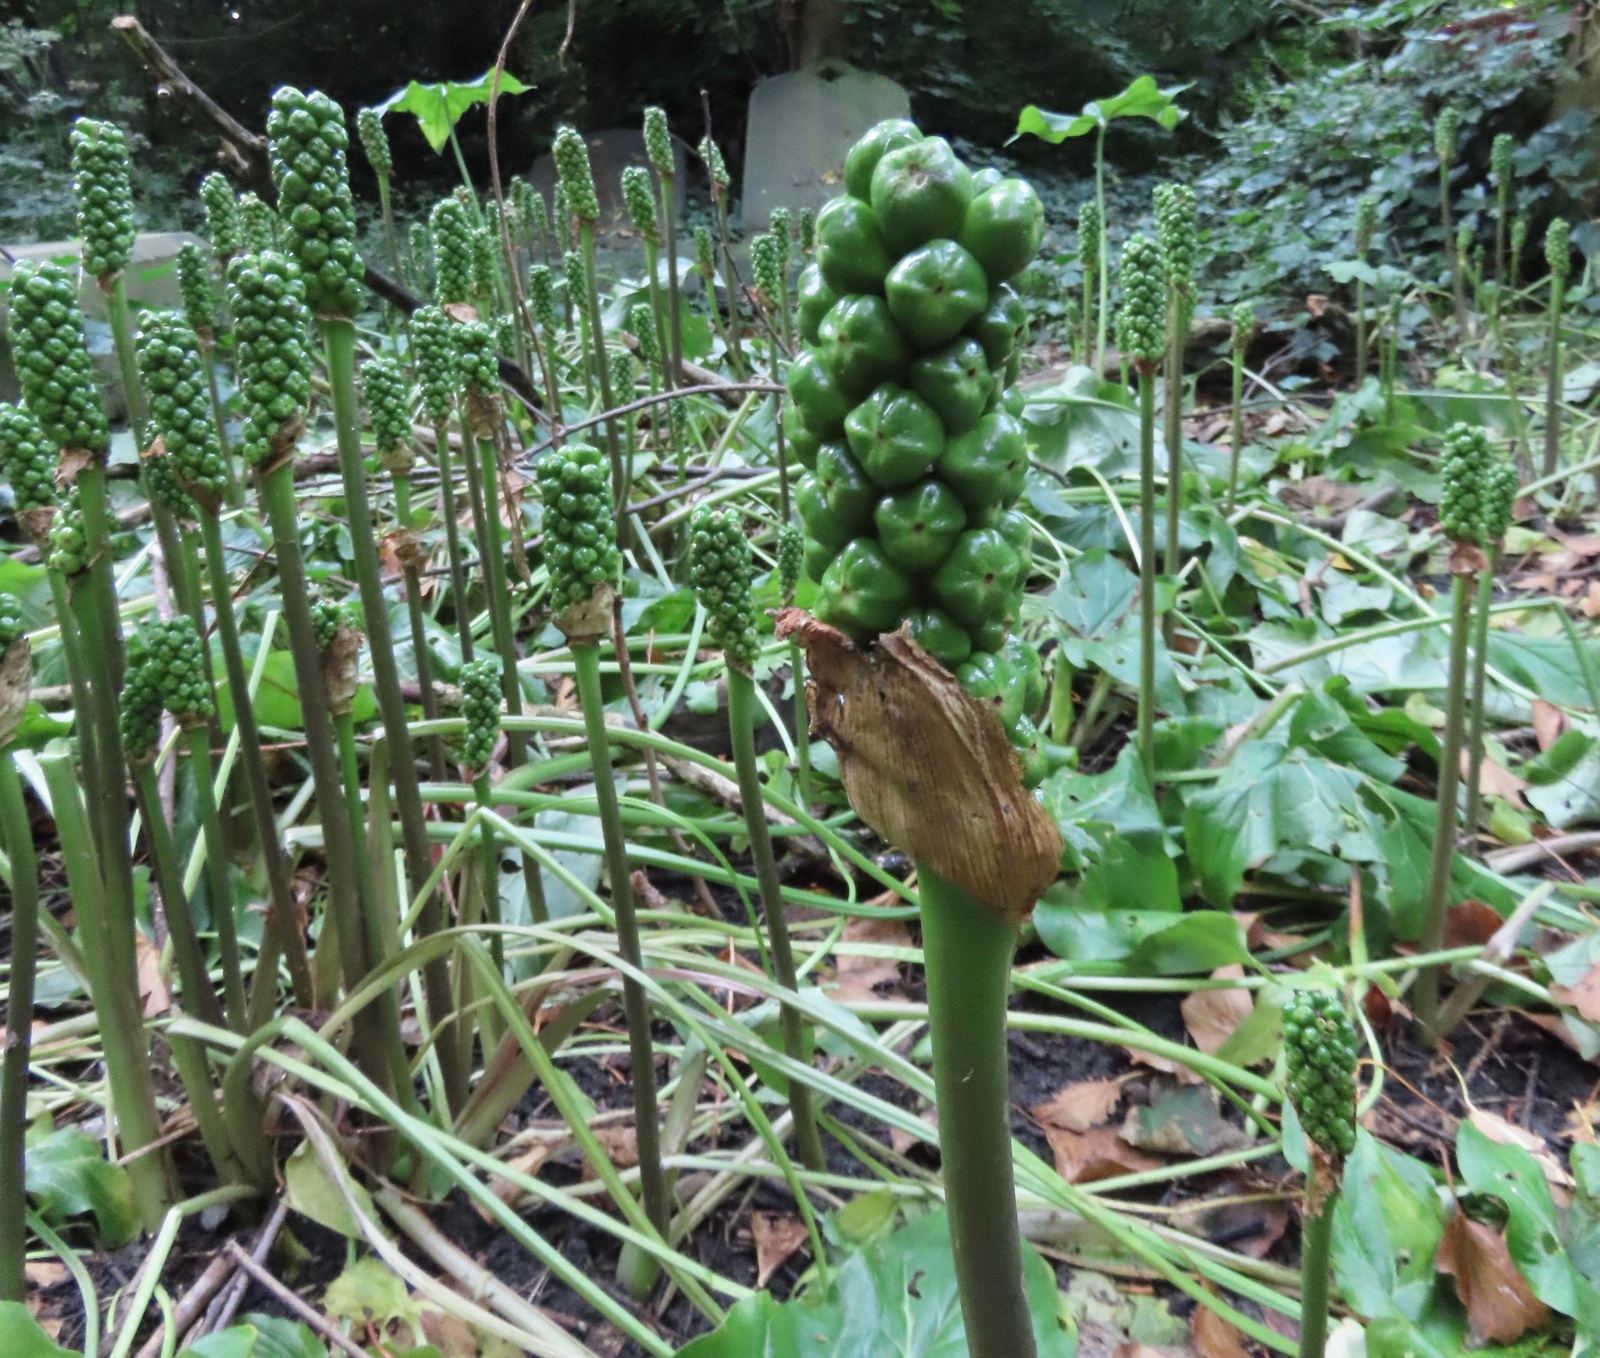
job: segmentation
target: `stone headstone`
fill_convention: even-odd
[[[866,72],[839,61],[827,61],[806,70],[765,79],[755,86],[749,104],[743,190],[743,220],[747,230],[765,229],[774,206],[819,208],[839,192],[845,154],[853,143],[874,124],[886,118],[909,116],[909,96],[903,87],[887,77]]]

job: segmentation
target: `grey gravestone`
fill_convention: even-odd
[[[819,208],[838,193],[846,151],[866,130],[885,118],[909,116],[909,96],[903,87],[887,77],[865,72],[840,61],[828,61],[810,69],[762,80],[753,90],[749,105],[743,191],[743,221],[748,230],[764,229],[774,206]]]

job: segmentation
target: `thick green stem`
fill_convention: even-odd
[[[73,700],[74,722],[79,745],[79,755],[84,787],[92,790],[99,786],[99,767],[92,704],[77,619],[72,607],[67,577],[50,567],[46,572],[60,631],[61,645]]]
[[[84,943],[84,957],[90,969],[91,997],[98,1021],[114,1116],[141,1221],[149,1231],[158,1229],[174,1197],[165,1150],[158,1145],[161,1124],[156,1109],[150,1054],[142,1017],[136,967],[122,965],[120,952],[112,941],[120,926],[103,885],[104,876],[70,761],[63,755],[44,755],[40,761],[49,789],[69,887]]]
[[[674,188],[675,174],[659,173],[662,226],[668,277],[668,348],[662,349],[667,389],[675,389],[681,381],[683,359],[681,321],[681,292],[678,274]]]
[[[1450,174],[1450,162],[1442,158],[1439,166],[1440,208],[1444,248],[1448,258],[1450,287],[1457,325],[1464,333],[1467,321],[1466,307],[1459,251],[1456,246],[1449,178]]]
[[[1024,1289],[1010,1128],[1006,1010],[1017,929],[998,918],[961,889],[917,864],[944,1192],[948,1211],[954,1263],[971,1358],[1033,1358],[1036,1347]]]
[[[485,817],[480,828],[479,845],[482,882],[483,918],[487,924],[498,926],[501,921],[499,894],[499,861],[493,829]],[[487,774],[481,772],[473,781],[474,796],[478,806],[485,811],[493,810],[493,801]],[[504,972],[504,946],[502,936],[497,929],[489,937],[490,952],[497,968]]]
[[[38,878],[31,826],[21,784],[9,748],[0,749],[0,835],[10,860],[11,930],[4,1053],[0,1071],[0,1300],[20,1303],[26,1301],[25,1156],[26,1109],[38,939]]]
[[[400,819],[408,883],[413,894],[424,898],[416,925],[419,938],[434,935],[443,925],[438,892],[430,887],[431,858],[410,735],[399,682],[377,554],[360,439],[359,411],[354,382],[354,324],[347,319],[328,317],[321,320],[334,399],[335,424],[358,585],[361,595],[376,695],[389,748],[395,800]],[[430,1022],[438,1028],[450,1013],[448,961],[441,954],[424,967],[424,986]],[[462,1094],[466,1078],[446,1064],[446,1087]]]
[[[1095,188],[1101,231],[1098,265],[1099,291],[1095,355],[1092,367],[1097,379],[1102,375],[1107,344],[1109,305],[1109,221],[1107,217],[1104,186],[1104,145],[1106,125],[1103,121],[1097,128],[1095,156]]]
[[[450,452],[448,423],[440,422],[433,425],[439,471],[441,515],[444,524],[449,562],[453,607],[463,662],[472,660],[474,652],[470,611],[460,540],[458,513],[455,499],[453,466]]]
[[[643,969],[642,951],[629,870],[627,842],[616,795],[601,689],[598,647],[594,642],[573,642],[571,650],[595,782],[596,801],[603,835],[619,951],[630,967]],[[634,1102],[642,1200],[649,1219],[664,1236],[668,1226],[669,1205],[661,1162],[660,1125],[649,1009],[643,986],[635,978],[624,976],[622,984],[630,1051],[630,1071]]]
[[[1169,336],[1165,370],[1164,435],[1167,451],[1166,535],[1163,569],[1168,576],[1177,576],[1179,552],[1179,517],[1182,500],[1182,394],[1184,333],[1186,317],[1182,291],[1174,287],[1169,303]]]
[[[1236,346],[1233,351],[1232,362],[1230,465],[1225,512],[1231,514],[1236,506],[1240,467],[1244,444],[1243,398],[1244,374],[1244,351]]]
[[[742,347],[740,304],[740,290],[732,252],[727,222],[728,218],[726,193],[719,190],[714,196],[718,241],[723,258],[723,283],[728,302],[728,331],[730,342],[729,359],[737,380],[744,380],[748,374]],[[714,290],[711,299],[712,309],[716,309]]]
[[[811,806],[810,787],[811,774],[809,717],[803,666],[803,654],[797,641],[789,641],[791,674],[794,691],[793,702],[797,764],[796,790],[798,803],[809,812]]]
[[[1481,775],[1484,752],[1484,704],[1486,684],[1488,631],[1495,570],[1500,552],[1496,549],[1490,553],[1490,568],[1479,577],[1472,622],[1471,692],[1469,705],[1468,758],[1465,825],[1468,838],[1468,853],[1476,858],[1478,852],[1477,839],[1481,809]]]
[[[609,366],[605,345],[605,335],[598,292],[594,252],[594,228],[590,221],[582,221],[580,228],[580,248],[582,253],[585,287],[585,308],[588,319],[588,332],[593,364],[598,382],[602,409],[609,411],[613,406]],[[625,517],[629,494],[630,468],[623,458],[615,420],[607,418],[603,426],[608,455],[611,463],[613,499],[620,517]]]
[[[1560,455],[1561,422],[1560,399],[1562,388],[1561,362],[1562,340],[1561,334],[1564,281],[1560,275],[1552,275],[1548,316],[1547,373],[1542,476],[1554,475]]]
[[[237,510],[244,507],[244,492],[227,436],[225,414],[221,398],[214,356],[214,341],[209,331],[196,333],[202,365],[207,377],[209,402],[218,441],[227,468],[226,502],[230,508]]]
[[[746,829],[759,883],[775,977],[785,989],[796,992],[798,985],[792,947],[763,799],[754,741],[754,683],[751,676],[731,665],[727,668],[728,722]],[[810,1087],[793,1077],[787,1082],[799,1157],[808,1169],[820,1171],[826,1166],[817,1128]],[[801,1013],[790,1005],[780,1004],[780,1023],[785,1054],[799,1063],[809,1064],[810,1056],[805,1039]]]
[[[1457,574],[1452,579],[1451,603],[1452,607],[1450,653],[1445,712],[1446,718],[1440,744],[1436,819],[1420,948],[1426,954],[1443,948],[1447,899],[1458,832],[1457,819],[1470,621],[1470,576]],[[1423,1027],[1431,1029],[1437,1016],[1440,978],[1437,964],[1422,967],[1417,980],[1415,1010]]]
[[[232,1140],[216,1100],[212,1077],[204,1046],[194,1038],[169,1030],[167,1041],[173,1065],[186,1092],[198,1131],[218,1177],[227,1182],[245,1182],[244,1168],[234,1154]]]
[[[1356,282],[1355,309],[1355,363],[1354,386],[1359,389],[1366,375],[1368,363],[1367,348],[1366,299],[1366,285],[1363,279],[1358,278]]]
[[[239,760],[244,768],[267,885],[269,914],[267,935],[273,940],[272,951],[279,951],[286,960],[297,1004],[308,1009],[315,1001],[308,953],[295,906],[288,862],[278,832],[273,802],[240,643],[218,516],[202,509],[200,520],[213,607],[239,742]],[[271,1012],[277,984],[276,962],[269,966],[265,943],[254,975],[250,1027],[258,1026]]]
[[[657,354],[663,358],[669,353],[667,334],[666,302],[662,290],[659,277],[660,244],[655,238],[646,238],[644,245],[646,258],[648,293],[657,343]]]
[[[200,816],[206,855],[205,865],[210,911],[217,936],[224,981],[224,997],[229,1026],[239,1033],[245,1032],[246,1012],[228,857],[213,789],[208,729],[202,724],[185,730],[185,739],[190,753],[191,775]]]
[[[438,703],[433,684],[432,663],[427,637],[425,614],[422,601],[419,575],[415,565],[408,561],[402,566],[413,645],[414,658],[424,716],[431,721],[438,718]],[[414,524],[411,506],[409,473],[397,472],[392,477],[396,519],[402,530],[411,530]],[[433,735],[427,742],[432,775],[436,781],[443,780],[447,769],[442,738]]]
[[[1154,783],[1153,732],[1156,619],[1155,579],[1154,394],[1154,379],[1148,365],[1141,365],[1138,376],[1140,416],[1140,657],[1137,708],[1137,746],[1147,779]]]
[[[1333,1211],[1338,1194],[1335,1187],[1318,1215],[1307,1215],[1303,1221],[1301,1248],[1302,1283],[1301,1294],[1300,1358],[1323,1358],[1326,1348],[1330,1263]]]

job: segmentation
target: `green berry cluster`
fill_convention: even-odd
[[[432,251],[427,223],[412,220],[407,231],[405,253],[403,263],[409,285],[414,292],[420,295],[429,292],[429,259]]]
[[[1378,206],[1375,198],[1369,194],[1361,196],[1356,202],[1354,235],[1357,254],[1364,260],[1371,248],[1378,221]]]
[[[659,174],[670,177],[674,172],[674,157],[667,116],[662,108],[653,105],[646,107],[643,113],[643,138],[649,160]]]
[[[980,668],[1004,673],[1007,693],[1020,689],[1020,679],[1002,653],[1018,613],[1031,555],[1027,522],[1014,510],[1028,467],[1027,441],[1004,388],[1018,358],[1027,313],[1006,280],[1026,265],[1043,233],[1038,199],[1025,181],[972,175],[941,138],[925,138],[905,120],[891,120],[870,130],[846,157],[846,194],[827,205],[816,222],[816,257],[799,279],[799,329],[809,343],[789,368],[786,443],[806,472],[795,483],[794,502],[805,529],[805,571],[820,584],[816,616],[864,643],[909,621],[914,638],[937,660],[956,673],[982,653]]]
[[[64,576],[75,576],[88,567],[87,541],[77,488],[74,483],[62,497],[57,511],[50,523],[46,561],[48,568]]]
[[[735,513],[702,506],[693,515],[690,534],[689,569],[690,583],[708,614],[708,635],[712,645],[723,650],[730,665],[750,674],[760,648],[752,599],[753,570],[750,543],[743,523]]]
[[[1509,462],[1496,458],[1485,429],[1457,422],[1446,432],[1441,463],[1442,492],[1439,509],[1439,525],[1448,540],[1486,546],[1502,537],[1509,523],[1516,487],[1515,471]]]
[[[357,128],[358,136],[369,164],[377,175],[387,178],[392,175],[393,169],[392,155],[383,121],[383,113],[379,108],[367,107],[359,110],[357,116]]]
[[[559,312],[556,302],[553,278],[550,268],[543,264],[533,264],[528,271],[528,289],[529,301],[535,322],[546,335],[553,334],[559,327]]]
[[[557,248],[566,249],[572,242],[572,215],[568,208],[566,194],[562,184],[558,181],[554,186],[552,194],[552,216]]]
[[[408,458],[412,454],[410,406],[411,391],[398,364],[394,360],[380,357],[371,360],[362,367],[362,386],[376,448],[381,459],[403,452]]]
[[[472,263],[472,292],[481,311],[487,312],[492,306],[495,295],[499,258],[499,244],[498,229],[490,225],[475,229],[471,232]]]
[[[775,242],[778,252],[780,276],[787,276],[791,256],[793,224],[789,209],[782,206],[774,206],[769,215],[769,230]]]
[[[141,472],[148,495],[152,503],[163,506],[181,523],[193,523],[198,517],[198,507],[179,481],[174,460],[155,446],[159,434],[158,427],[153,423],[145,426],[140,445],[148,451],[141,457]]]
[[[1103,224],[1101,211],[1097,199],[1087,199],[1080,208],[1077,231],[1078,255],[1080,266],[1086,276],[1097,275],[1100,263],[1100,254],[1103,247]]]
[[[778,306],[782,296],[782,268],[777,239],[772,233],[762,233],[752,239],[749,245],[752,274],[757,287],[771,305]]]
[[[437,425],[449,421],[459,383],[458,361],[452,324],[440,308],[425,305],[413,313],[410,323],[410,334],[421,393],[423,411],[430,423]]]
[[[1154,190],[1154,207],[1157,229],[1157,241],[1162,253],[1168,286],[1177,292],[1186,292],[1193,285],[1198,249],[1198,232],[1195,195],[1191,187],[1181,183],[1161,183]]]
[[[780,585],[780,596],[785,605],[792,604],[802,572],[805,544],[804,531],[795,523],[785,523],[779,528],[776,545],[776,562]]]
[[[452,326],[452,332],[457,354],[457,372],[462,391],[469,394],[497,394],[499,390],[498,364],[496,358],[494,333],[484,322],[472,321]]]
[[[1564,218],[1556,217],[1551,220],[1547,228],[1545,239],[1546,260],[1552,277],[1563,280],[1569,275],[1571,264],[1570,225]]]
[[[342,602],[326,599],[312,600],[309,610],[314,641],[319,652],[324,655],[332,647],[339,632],[346,629],[360,631],[362,627],[360,605],[352,599]]]
[[[590,445],[570,444],[546,452],[536,466],[543,507],[544,558],[550,581],[552,606],[557,615],[589,599],[597,586],[615,581],[621,572],[621,559],[615,541],[615,517],[609,470],[602,452]]]
[[[1293,992],[1283,1008],[1284,1048],[1289,1094],[1306,1136],[1331,1157],[1340,1161],[1354,1150],[1356,1129],[1355,1078],[1358,1051],[1354,1029],[1340,995],[1325,991],[1300,990]]]
[[[57,452],[47,439],[38,421],[27,407],[0,403],[0,464],[12,489],[15,510],[19,512],[47,507],[56,504],[55,474],[57,463]]]
[[[627,349],[614,349],[609,352],[608,359],[609,378],[614,402],[619,404],[631,401],[633,397],[636,373],[633,355]]]
[[[552,227],[550,212],[543,195],[535,190],[530,182],[527,186],[528,200],[526,218],[532,225],[541,242],[552,233]]]
[[[278,242],[279,218],[275,211],[252,192],[245,192],[238,197],[238,212],[242,233],[242,250],[258,254],[276,250]]]
[[[1256,325],[1256,320],[1253,308],[1249,301],[1241,301],[1233,307],[1230,318],[1231,322],[1232,346],[1235,350],[1242,353],[1246,348]]]
[[[26,626],[20,602],[15,596],[9,593],[0,592],[0,652],[7,650],[25,635]]]
[[[148,395],[151,416],[166,445],[167,456],[182,486],[213,506],[220,503],[228,482],[227,466],[210,407],[206,377],[193,332],[174,312],[148,313],[138,339],[139,364]]]
[[[1494,138],[1491,148],[1491,170],[1497,185],[1508,185],[1513,175],[1514,140],[1509,133],[1500,133]]]
[[[74,123],[70,136],[74,198],[85,273],[101,279],[123,270],[131,257],[135,236],[129,155],[123,131],[114,124],[80,116]]]
[[[654,314],[649,304],[641,302],[633,304],[629,313],[629,330],[637,339],[639,359],[651,369],[658,367],[661,358],[654,321]]]
[[[234,257],[228,268],[229,295],[237,343],[236,362],[245,411],[240,452],[252,466],[274,454],[281,431],[303,413],[309,399],[311,365],[306,336],[310,320],[300,275],[291,260],[270,252]]]
[[[1511,250],[1514,257],[1520,256],[1526,244],[1529,228],[1529,218],[1525,209],[1517,215],[1512,224],[1511,235]]]
[[[698,148],[698,153],[705,167],[713,189],[713,199],[717,197],[729,187],[731,180],[724,158],[716,142],[711,137],[707,136],[702,138]]]
[[[1161,250],[1155,242],[1142,235],[1134,235],[1124,245],[1120,262],[1121,302],[1117,317],[1117,343],[1124,355],[1137,364],[1156,364],[1161,360],[1164,350],[1166,298],[1165,274]]]
[[[542,206],[542,196],[537,193],[529,179],[519,177],[511,179],[509,191],[510,204],[515,208],[517,218],[521,223],[538,227]],[[535,199],[539,200],[539,206],[535,206]]]
[[[816,211],[809,205],[804,205],[799,211],[796,225],[797,239],[803,253],[809,255],[813,250],[815,245]]]
[[[563,275],[567,297],[567,305],[574,313],[584,307],[586,295],[586,279],[582,254],[577,249],[568,249],[563,256]]]
[[[56,262],[17,261],[9,283],[11,344],[18,378],[25,401],[56,448],[102,453],[110,444],[110,429],[94,379],[94,370],[83,335],[83,320],[72,275]]]
[[[206,216],[206,231],[213,250],[218,257],[225,260],[244,248],[244,224],[241,219],[240,204],[229,181],[219,172],[214,171],[206,174],[199,187],[199,196]]]
[[[159,741],[164,675],[147,645],[139,644],[137,635],[128,650],[124,679],[119,698],[120,708],[119,717],[121,741],[129,763],[138,769],[153,758]]]
[[[182,306],[187,324],[198,335],[210,335],[215,312],[215,299],[211,261],[202,247],[193,242],[186,242],[180,248],[177,258],[177,270]]]
[[[569,212],[583,222],[592,223],[599,218],[599,203],[592,172],[587,144],[577,130],[569,125],[564,125],[557,130],[552,149],[555,169],[565,196]]]
[[[693,235],[696,255],[696,266],[709,282],[714,279],[715,269],[715,244],[710,228],[704,224],[699,224],[694,229]]]
[[[654,242],[658,234],[654,192],[649,171],[642,166],[628,166],[622,171],[621,186],[624,203],[634,230],[642,240]]]
[[[464,663],[459,672],[465,730],[460,749],[462,764],[471,770],[480,770],[486,767],[491,759],[501,726],[502,663],[499,657],[486,655]]]
[[[1441,110],[1436,119],[1434,130],[1434,146],[1438,160],[1447,165],[1453,162],[1458,142],[1461,123],[1461,114],[1459,109],[1453,106],[1447,106]]]
[[[305,280],[307,304],[315,313],[351,317],[359,310],[364,269],[356,248],[355,220],[346,159],[348,137],[343,110],[329,97],[315,90],[309,94],[285,85],[273,93],[267,124],[272,173],[279,195],[279,215],[284,224],[286,253],[299,264]]]
[[[181,613],[169,620],[152,622],[142,630],[147,662],[153,669],[164,706],[182,726],[188,727],[209,721],[215,710],[214,695],[207,676],[202,642],[194,621]]]

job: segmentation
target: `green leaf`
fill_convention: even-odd
[[[256,1348],[253,1358],[327,1358],[327,1347],[306,1325],[284,1319],[252,1313],[244,1316],[244,1322],[257,1330]]]
[[[413,80],[378,106],[380,112],[398,111],[409,112],[415,116],[425,137],[436,154],[441,152],[450,139],[451,131],[464,113],[475,104],[488,102],[493,81],[492,69],[476,81],[425,83]],[[507,72],[502,72],[499,84],[499,94],[519,94],[531,88]]]
[[[353,1218],[343,1195],[309,1141],[300,1144],[286,1161],[284,1173],[288,1203],[293,1209],[328,1229],[355,1240],[366,1238]],[[344,1186],[352,1194],[366,1214],[376,1216],[376,1211],[365,1188],[344,1175]]]
[[[1594,741],[1592,724],[1585,729],[1568,730],[1546,755],[1554,755],[1559,747],[1571,737],[1587,738],[1588,743],[1571,767],[1559,773],[1549,783],[1531,785],[1524,794],[1528,803],[1541,813],[1551,827],[1559,829],[1600,819],[1600,742]],[[1571,741],[1561,757],[1563,761],[1578,745]]]
[[[423,1338],[421,1327],[422,1302],[412,1296],[403,1280],[380,1259],[370,1256],[354,1263],[328,1286],[324,1299],[324,1308],[333,1319],[347,1319],[358,1325],[370,1322],[381,1331],[396,1323],[404,1324],[411,1330],[413,1342],[421,1342]]]
[[[1054,144],[1107,127],[1114,118],[1138,116],[1151,119],[1167,130],[1173,130],[1186,115],[1173,101],[1175,96],[1190,88],[1189,84],[1159,88],[1153,76],[1145,75],[1137,78],[1122,92],[1108,99],[1086,103],[1078,115],[1055,113],[1028,104],[1019,116],[1016,136],[1031,134]]]
[[[1436,1188],[1424,1165],[1381,1145],[1364,1130],[1358,1130],[1356,1147],[1346,1164],[1341,1194],[1335,1205],[1332,1233],[1332,1266],[1342,1294],[1358,1314],[1370,1319],[1397,1313],[1417,1319],[1423,1312],[1434,1286],[1433,1259],[1445,1222]]]
[[[1091,369],[1080,365],[1069,368],[1056,385],[1027,390],[1021,416],[1038,461],[1060,472],[1075,467],[1093,468],[1109,479],[1137,472],[1139,426],[1137,412],[1125,403],[1126,396],[1111,384],[1102,382]],[[1035,484],[1042,486],[1053,484],[1042,479]]]
[[[1172,912],[1136,910],[1087,910],[1070,905],[1071,895],[1059,884],[1047,890],[1035,909],[1034,922],[1040,938],[1053,953],[1092,974],[1175,975],[1205,973],[1225,965],[1242,964],[1249,959],[1241,926],[1230,914],[1216,911]]]
[[[946,1216],[942,1210],[921,1218],[883,1240],[852,1254],[833,1274],[832,1286],[825,1294],[809,1293],[797,1300],[779,1304],[763,1291],[732,1307],[722,1327],[678,1350],[678,1358],[881,1358],[966,1358],[969,1352],[961,1318]],[[1076,1336],[1063,1329],[1057,1316],[1055,1276],[1049,1266],[1024,1243],[1025,1287],[1040,1358],[1074,1358]]]
[[[1563,732],[1549,748],[1516,769],[1516,773],[1528,783],[1541,787],[1558,782],[1571,774],[1577,765],[1596,745],[1595,736],[1575,728]]]
[[[203,1337],[184,1349],[178,1358],[258,1358],[258,1330],[252,1324],[241,1324]]]
[[[81,1358],[81,1354],[61,1348],[49,1338],[21,1303],[0,1301],[0,1353],[7,1358]]]
[[[1406,771],[1405,762],[1386,753],[1357,726],[1343,700],[1348,696],[1348,683],[1335,676],[1326,681],[1321,689],[1309,691],[1296,703],[1289,725],[1290,744],[1311,750],[1334,764],[1351,767],[1383,783],[1393,783]],[[1362,707],[1359,699],[1350,699]]]
[[[44,1220],[55,1223],[77,1216],[93,1213],[102,1245],[112,1250],[132,1240],[137,1230],[137,1217],[131,1183],[125,1169],[107,1162],[100,1143],[73,1128],[61,1129],[28,1148],[26,1155],[26,1190]]]

